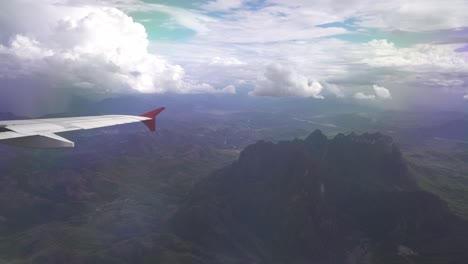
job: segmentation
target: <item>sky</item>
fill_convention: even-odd
[[[0,2],[0,111],[32,113],[58,111],[66,107],[73,95],[98,98],[120,94],[162,93],[181,94],[247,94],[251,96],[288,97],[308,97],[311,101],[337,99],[364,104],[402,108],[412,106],[453,107],[468,109],[468,0],[394,0],[390,1],[370,0],[202,0],[194,1],[169,0],[17,0]]]

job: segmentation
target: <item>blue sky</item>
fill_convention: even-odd
[[[252,96],[308,97],[312,100],[325,100],[336,97],[361,103],[399,107],[421,104],[466,106],[468,71],[468,7],[465,0],[437,1],[433,0],[395,1],[345,0],[215,0],[193,1],[169,0],[41,0],[3,1],[0,6],[0,94],[25,94],[29,89],[53,91],[59,94],[76,91],[89,94],[104,93],[248,93]]]

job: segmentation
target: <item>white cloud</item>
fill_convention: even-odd
[[[314,39],[314,38],[347,33],[346,29],[337,27],[325,28],[317,27],[317,25],[336,21],[337,17],[335,15],[322,12],[320,10],[310,9],[306,10],[295,7],[272,5],[254,10],[246,8],[237,8],[242,6],[243,0],[224,0],[207,3],[206,5],[201,5],[202,10],[190,9],[186,9],[159,4],[153,4],[140,2],[120,3],[114,5],[127,12],[147,12],[156,11],[169,14],[172,18],[165,23],[170,26],[176,24],[192,30],[197,34],[197,40],[206,42],[241,43],[262,43],[303,39]],[[214,16],[210,16],[205,8],[212,9],[207,11],[230,11]]]
[[[286,67],[276,63],[269,66],[266,69],[263,76],[260,76],[254,90],[249,94],[259,96],[287,96],[310,97],[322,99],[325,98],[320,94],[323,88],[319,82],[312,80],[288,67]]]
[[[373,85],[373,90],[375,94],[366,94],[362,92],[359,92],[355,93],[353,97],[356,99],[361,100],[371,100],[380,99],[385,100],[392,99],[392,96],[389,90],[383,87],[377,85]]]
[[[331,14],[324,13],[319,10],[306,10],[294,7],[274,6],[269,6],[256,10],[241,9],[224,15],[216,21],[207,22],[206,25],[209,29],[208,33],[200,37],[200,40],[207,41],[214,41],[228,43],[265,43],[309,39],[313,39],[321,37],[347,33],[347,29],[335,27],[325,28],[316,26],[324,23],[333,22],[335,17]]]
[[[364,27],[377,28],[389,30],[401,30],[413,32],[457,28],[468,26],[468,18],[466,15],[466,0],[449,0],[445,1],[433,0],[415,0],[411,1],[403,0],[382,1],[362,0],[321,0],[317,1],[301,0],[273,0],[271,1],[285,6],[298,7],[305,9],[312,9],[321,10],[321,12],[335,15],[338,21],[342,21],[348,18],[353,17],[358,19],[356,23]]]
[[[10,51],[18,57],[28,60],[42,59],[51,56],[55,53],[51,50],[46,48],[41,47],[41,45],[38,41],[34,40],[22,35],[17,35],[11,40],[10,45]],[[0,47],[4,53],[8,52],[7,48],[3,46]]]
[[[297,15],[303,15],[297,18],[305,17],[320,23],[338,22],[351,18],[355,19],[354,24],[368,28],[376,28],[386,30],[399,30],[413,32],[460,28],[468,26],[468,18],[466,14],[466,0],[448,0],[444,1],[434,0],[414,0],[410,2],[406,0],[381,1],[363,0],[319,0],[315,1],[305,0],[268,0],[263,8],[259,8],[255,14],[259,16],[260,23],[264,10],[271,8],[276,10],[281,9],[290,11],[282,14],[293,13]],[[240,0],[210,0],[207,4],[198,5],[202,10],[235,12],[234,17],[241,18],[245,16],[247,8],[243,8],[244,3],[254,1]],[[129,11],[164,9],[173,13],[178,8],[161,5],[147,3],[137,0],[101,0],[100,2],[114,5]],[[185,17],[191,17],[187,20],[200,25],[207,21],[194,10],[190,10],[191,14],[185,13]],[[90,0],[76,0],[64,2],[76,2],[92,4],[97,2]],[[178,19],[184,19],[179,11]],[[187,11],[179,8],[181,12]],[[283,20],[284,17],[277,17]]]
[[[464,100],[468,100],[468,95],[464,95],[463,98]]]
[[[200,11],[159,4],[151,3],[145,3],[141,1],[133,1],[131,0],[126,3],[119,3],[121,2],[114,3],[114,6],[128,13],[145,12],[149,12],[156,11],[165,13],[171,16],[170,20],[166,22],[166,26],[172,27],[175,25],[179,25],[186,28],[191,29],[199,35],[203,35],[208,34],[211,30],[209,27],[210,24],[216,24],[221,22],[220,20],[209,16]]]
[[[376,32],[384,36],[388,31],[401,30],[419,31],[467,26],[463,1],[453,0],[442,2],[415,0],[408,4],[405,0],[387,1],[355,0],[346,1],[272,0],[262,7],[249,8],[240,0],[210,1],[205,6],[193,4],[187,9],[168,5],[144,3],[138,0],[54,0],[32,1],[18,0],[0,2],[0,78],[15,78],[28,75],[33,80],[48,76],[47,80],[41,79],[44,84],[56,86],[70,86],[107,92],[124,91],[191,93],[196,92],[231,92],[236,89],[215,89],[207,83],[220,88],[233,84],[244,88],[253,87],[252,95],[295,96],[322,98],[331,94],[340,97],[370,99],[418,100],[422,97],[433,98],[444,93],[461,98],[463,85],[468,79],[468,53],[454,52],[460,45],[430,43],[401,47],[384,39],[371,41],[365,44],[321,37],[350,32],[343,28],[321,28],[316,25],[352,18],[353,25],[364,25],[386,30]],[[144,28],[115,7],[126,12],[162,12],[170,15],[164,25],[169,27],[180,26],[193,30],[196,34],[188,41],[154,41],[148,53],[148,41]],[[261,76],[257,76],[260,69],[276,62],[289,66],[269,66]],[[382,89],[366,90],[358,94],[361,87],[370,87],[377,82]],[[448,11],[444,13],[432,11],[433,7]],[[221,11],[212,17],[210,11]],[[364,29],[359,29],[365,33],[374,34]],[[391,87],[391,93],[384,87]]]
[[[459,79],[449,79],[446,77],[442,79],[443,78],[433,78],[435,77],[428,79],[426,82],[426,84],[431,85],[435,85],[445,87],[458,87],[464,85],[464,81]]]
[[[222,90],[223,93],[234,94],[236,94],[236,87],[233,85],[229,85],[224,88]]]
[[[338,86],[339,85],[329,83],[327,82],[323,82],[323,85],[325,89],[326,90],[333,94],[337,97],[341,98],[345,97],[345,95],[343,91],[342,87]]]
[[[438,96],[460,96],[461,82],[468,80],[468,53],[453,52],[464,45],[456,44],[447,44],[439,45],[434,42],[402,47],[384,39],[377,39],[365,44],[322,37],[350,33],[347,29],[338,27],[322,28],[316,25],[347,20],[356,26],[364,25],[378,29],[370,31],[364,28],[358,28],[360,33],[352,32],[356,34],[385,36],[389,32],[398,32],[398,30],[410,30],[417,36],[418,32],[427,37],[427,30],[461,28],[468,25],[468,17],[462,12],[465,2],[458,0],[450,0],[446,2],[416,0],[408,4],[405,0],[387,1],[355,0],[345,1],[318,0],[313,2],[306,0],[270,0],[263,7],[253,8],[234,3],[233,8],[227,7],[210,20],[202,17],[211,15],[205,10],[188,9],[194,25],[199,24],[202,29],[198,30],[191,26],[197,33],[190,43],[155,43],[155,51],[166,55],[184,67],[190,79],[204,80],[221,88],[230,83],[238,84],[237,80],[244,80],[243,87],[254,87],[251,95],[292,96],[305,96],[311,94],[328,97],[331,93],[336,96],[353,98],[360,89],[378,83],[380,87],[392,87],[388,96],[373,89],[361,92],[357,97],[378,99],[393,98],[392,104],[423,100],[429,102]],[[280,87],[270,80],[276,79],[263,74],[259,77],[255,74],[265,66],[277,62],[287,65],[296,75],[304,77],[276,77],[281,81],[290,80],[287,85]],[[320,93],[306,92],[307,84],[310,80],[320,80],[315,87],[322,87]],[[437,75],[441,86],[425,84]],[[242,64],[228,62],[230,57],[239,60]],[[448,10],[445,14],[433,9]],[[224,66],[229,66],[228,72]]]
[[[146,93],[201,93],[222,92],[207,84],[185,79],[185,70],[180,66],[169,62],[160,56],[148,52],[148,41],[145,28],[123,12],[115,8],[100,6],[55,4],[49,1],[40,2],[22,1],[7,1],[0,4],[0,9],[12,11],[3,13],[0,23],[0,53],[0,82],[5,81],[10,82],[12,78],[27,78],[33,80],[37,77],[37,82],[46,82],[49,86],[57,88],[74,88],[99,90],[103,92],[129,92],[136,91]],[[29,21],[28,16],[34,17],[34,21]],[[26,21],[18,21],[22,16]],[[7,89],[16,89],[9,85]],[[14,25],[6,22],[12,20]]]
[[[376,99],[376,96],[374,95],[367,95],[361,92],[359,92],[354,95],[355,100],[356,99],[361,100],[372,100]]]
[[[364,9],[367,14],[363,16],[362,22],[360,22],[360,26],[375,28],[398,29],[412,32],[430,30],[436,30],[462,27],[468,25],[468,19],[464,14],[466,11],[466,1],[462,0],[452,0],[444,2],[433,0],[417,0],[409,2],[402,0],[397,1],[392,1],[387,3],[387,8],[383,5],[372,5]]]
[[[246,0],[215,0],[199,6],[202,9],[185,9],[172,6],[134,1],[130,1],[127,3],[118,3],[114,5],[127,12],[144,12],[155,11],[167,13],[171,16],[169,24],[174,23],[195,31],[199,40],[208,42],[212,41],[228,43],[250,43],[257,42],[261,43],[281,41],[289,41],[299,39],[310,39],[321,37],[347,33],[346,29],[337,27],[328,28],[316,27],[317,25],[337,21],[338,17],[332,13],[327,13],[317,9],[309,9],[297,8],[297,6],[267,5],[265,7],[252,10],[248,8],[242,8]],[[212,17],[205,11],[227,11]]]
[[[377,85],[373,85],[373,88],[375,93],[378,98],[385,99],[391,99],[392,97],[392,96],[389,90],[383,87],[381,87]]]
[[[202,5],[201,8],[211,11],[221,11],[233,9],[242,7],[244,0],[213,0],[215,1],[211,1],[206,4]]]
[[[447,98],[459,96],[462,82],[468,81],[467,67],[468,63],[467,55],[454,52],[451,45],[429,45],[426,50],[439,50],[428,54],[418,45],[401,48],[386,40],[376,40],[369,43],[352,43],[341,40],[326,38],[317,40],[270,43],[254,43],[238,45],[228,45],[216,42],[200,42],[204,45],[191,43],[178,44],[176,49],[173,43],[156,43],[154,47],[185,67],[190,78],[204,80],[217,86],[222,87],[229,83],[237,84],[235,80],[246,80],[242,87],[254,87],[253,95],[291,96],[291,92],[281,90],[281,93],[274,89],[259,90],[267,84],[258,82],[264,78],[262,74],[259,79],[257,73],[267,65],[277,62],[283,63],[293,69],[301,69],[296,72],[313,80],[317,80],[323,87],[320,95],[327,98],[333,96],[349,98],[354,98],[355,93],[361,91],[366,95],[375,95],[372,85],[377,84],[382,87],[391,88],[392,105],[417,104],[423,101],[429,104],[433,103],[435,98]],[[212,64],[214,57],[227,58],[235,58],[242,61],[243,65],[230,66],[229,69]],[[438,84],[427,85],[428,80],[436,78],[445,82],[449,80],[459,80],[450,84],[456,84],[458,88],[450,87],[450,91]],[[359,90],[368,86],[370,90]]]
[[[244,63],[236,58],[232,57],[219,57],[217,56],[212,59],[210,64],[215,65],[229,66],[238,65],[243,65]]]
[[[419,71],[447,70],[451,71],[456,70],[468,70],[468,56],[464,54],[460,54],[453,51],[460,45],[441,45],[421,44],[406,48],[398,48],[392,43],[384,39],[379,40],[373,40],[364,45],[360,51],[356,50],[355,54],[360,56],[363,58],[362,62],[374,67],[401,67],[408,68]]]

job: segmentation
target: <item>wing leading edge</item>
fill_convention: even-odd
[[[104,127],[139,122],[143,122],[152,132],[156,130],[156,116],[166,108],[161,107],[139,116],[125,115],[109,115],[63,118],[41,119],[0,121],[0,143],[15,145],[24,147],[43,148],[55,148],[74,147],[74,142],[54,134],[56,133]]]

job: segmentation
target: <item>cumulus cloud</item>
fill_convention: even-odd
[[[372,100],[376,99],[376,96],[374,95],[368,95],[361,92],[359,92],[354,95],[355,100],[356,99],[361,100]]]
[[[322,88],[318,96],[325,97],[333,96],[355,98],[356,92],[362,92],[356,97],[371,100],[392,100],[394,105],[409,104],[433,103],[435,98],[445,98],[447,102],[466,93],[461,90],[468,77],[468,53],[458,52],[466,44],[462,44],[468,23],[467,17],[463,11],[464,1],[452,0],[448,2],[416,0],[408,4],[404,0],[386,1],[352,0],[352,8],[347,1],[270,0],[252,8],[251,4],[217,13],[214,21],[202,20],[207,30],[196,34],[189,48],[185,42],[176,50],[170,42],[166,50],[172,59],[178,57],[177,62],[184,66],[189,76],[197,76],[221,87],[228,83],[237,84],[235,80],[246,80],[245,86],[254,86],[253,95],[288,96],[304,96],[308,82],[316,80]],[[279,61],[287,63],[295,74],[304,78],[277,78],[281,81],[295,79],[303,81],[291,81],[284,85],[276,85],[273,77],[268,77],[267,70],[259,78],[256,73],[265,66]],[[380,38],[363,43],[332,36],[348,33],[366,38],[373,36]],[[221,59],[234,57],[243,63],[226,71]],[[414,38],[404,42],[394,36],[405,34],[405,30],[414,32]],[[434,9],[450,9],[451,16],[434,11]],[[377,84],[384,89],[373,89],[372,84]],[[450,31],[452,36],[449,40],[444,34]],[[431,33],[426,30],[446,30]],[[395,39],[395,43],[388,40],[384,36]],[[334,22],[343,22],[320,26],[316,26]],[[210,15],[209,11],[200,13]],[[370,89],[360,90],[363,86]]]
[[[273,64],[267,67],[263,75],[258,80],[254,90],[249,94],[259,96],[287,96],[310,97],[322,99],[325,98],[320,94],[324,87],[319,82],[312,80],[288,67],[277,64]]]
[[[180,44],[176,50],[171,43],[166,46],[158,45],[159,50],[163,49],[171,58],[184,66],[189,76],[197,77],[222,88],[227,83],[237,84],[235,80],[246,80],[242,86],[255,88],[251,95],[290,96],[292,92],[280,92],[270,89],[260,91],[260,87],[267,86],[268,82],[261,81],[266,78],[262,69],[273,62],[283,62],[300,75],[319,82],[323,88],[319,95],[327,98],[336,96],[344,98],[355,99],[354,94],[361,91],[365,95],[376,95],[373,84],[389,89],[393,104],[403,105],[424,103],[433,104],[435,98],[446,98],[446,103],[450,100],[459,100],[461,94],[467,94],[462,89],[464,83],[468,82],[468,60],[465,54],[454,52],[452,45],[415,45],[402,48],[386,40],[375,40],[368,43],[352,43],[342,40],[326,38],[312,41],[302,41],[270,43],[266,44],[256,43],[245,45],[226,45],[222,43],[208,43],[202,47],[191,44]],[[236,58],[244,63],[227,69],[219,64],[211,64],[216,56],[223,58]],[[429,54],[425,54],[423,46],[425,47]],[[364,87],[369,87],[365,90],[360,90]],[[262,73],[259,78],[258,71]],[[384,98],[373,98],[381,100]]]
[[[360,51],[356,50],[356,55],[360,55],[363,59],[362,62],[374,67],[402,67],[413,70],[422,71],[444,70],[449,71],[468,70],[468,56],[462,55],[461,54],[453,51],[460,45],[443,45],[421,44],[416,45],[406,48],[399,48],[394,45],[395,44],[385,39],[375,39],[365,44]]]
[[[229,83],[237,84],[235,80],[246,80],[245,86],[251,86],[255,88],[251,95],[302,96],[304,89],[269,89],[274,86],[263,79],[271,79],[264,76],[257,78],[257,72],[265,66],[278,61],[286,61],[297,74],[307,77],[318,77],[321,88],[320,96],[353,97],[360,87],[370,86],[376,83],[384,87],[392,87],[390,96],[384,95],[378,96],[375,90],[363,91],[364,95],[374,95],[376,99],[395,98],[396,103],[402,100],[421,100],[424,96],[414,97],[415,94],[425,93],[427,98],[437,93],[453,97],[457,93],[447,90],[459,85],[460,81],[449,83],[448,76],[440,77],[440,83],[448,86],[424,85],[437,73],[459,73],[458,79],[464,81],[468,71],[468,53],[454,52],[466,44],[460,44],[468,24],[467,17],[460,10],[462,3],[458,0],[449,0],[449,4],[433,1],[416,0],[409,4],[402,0],[384,2],[364,0],[354,0],[351,9],[348,1],[326,1],[311,2],[307,0],[268,0],[253,6],[251,1],[231,0],[217,1],[212,0],[207,4],[223,4],[214,17],[207,9],[185,9],[192,13],[186,17],[193,17],[193,24],[201,24],[204,29],[198,30],[191,26],[196,32],[191,43],[180,43],[154,44],[158,52],[162,50],[174,61],[184,66],[189,77],[201,79],[217,86],[222,87]],[[428,43],[401,46],[401,42],[393,43],[386,39],[377,39],[364,43],[333,38],[334,35],[351,33],[366,38],[373,36],[385,38],[385,36],[394,37],[411,29],[414,33],[414,40]],[[444,36],[442,41],[438,41],[443,32],[427,32],[427,30],[447,29],[459,41],[454,44]],[[453,17],[448,17],[441,13],[434,12],[434,6],[454,10]],[[455,23],[460,30],[455,33],[450,29]],[[360,27],[373,22],[372,30]],[[435,20],[430,23],[421,22],[436,16]],[[410,19],[404,19],[408,12],[412,14]],[[179,16],[173,15],[174,20],[178,20]],[[201,18],[205,15],[212,19]],[[344,23],[328,24],[340,21]],[[230,67],[227,72],[225,65]]]
[[[391,99],[392,97],[392,96],[389,90],[383,87],[377,85],[373,85],[373,88],[375,93],[378,98],[385,99]]]
[[[373,85],[373,88],[374,94],[366,94],[362,92],[359,92],[355,93],[353,97],[356,99],[361,100],[373,100],[380,99],[385,100],[392,99],[392,96],[389,90],[383,87],[377,85]]]
[[[227,86],[221,90],[221,92],[231,94],[236,94],[236,87],[233,85],[229,85]]]
[[[385,36],[391,30],[412,30],[417,38],[422,31],[449,28],[457,24],[457,36],[466,35],[467,17],[463,12],[464,0],[448,0],[450,4],[435,1],[417,0],[408,4],[404,0],[386,1],[352,0],[353,4],[349,9],[349,1],[269,0],[254,6],[242,0],[214,0],[185,8],[168,5],[149,3],[138,0],[34,0],[0,1],[0,85],[0,100],[3,95],[1,89],[13,89],[34,83],[38,87],[62,87],[98,91],[104,93],[138,91],[142,92],[205,93],[235,92],[235,87],[225,86],[230,84],[254,88],[251,95],[293,96],[321,98],[331,96],[373,100],[421,100],[423,92],[428,99],[443,95],[461,98],[463,85],[468,79],[468,52],[458,52],[465,44],[443,44],[439,41],[401,47],[385,39],[376,39],[364,44],[332,37],[337,34],[351,33],[363,36]],[[189,41],[153,41],[149,49],[145,29],[120,10],[132,15],[141,12],[148,14],[163,12],[169,16],[162,26],[171,29],[187,28],[195,32]],[[348,26],[322,27],[316,25],[349,20]],[[379,83],[378,89],[359,90]],[[448,12],[434,12],[432,7],[440,7]],[[271,64],[285,61],[289,67]],[[257,72],[270,64],[259,77]],[[358,28],[363,25],[379,29]],[[391,93],[384,87],[392,87]],[[216,89],[206,83],[222,88]],[[428,18],[434,21],[426,23]]]
[[[37,89],[33,87],[20,87],[11,84],[17,84],[19,79],[28,79],[39,87],[38,83],[59,89],[90,89],[107,93],[122,92],[161,93],[167,92],[178,93],[201,93],[222,92],[205,83],[185,80],[185,71],[181,66],[171,63],[162,57],[148,52],[149,43],[145,29],[141,24],[134,22],[132,18],[116,8],[97,5],[88,5],[70,4],[66,1],[60,4],[49,1],[20,1],[4,1],[0,3],[0,9],[4,11],[0,20],[0,83],[3,83],[0,93],[6,94],[5,89]],[[34,21],[30,21],[29,17],[34,17]]]
[[[326,82],[325,80],[324,82],[322,82],[325,89],[327,91],[339,98],[341,98],[345,97],[345,95],[343,89],[338,85]]]

